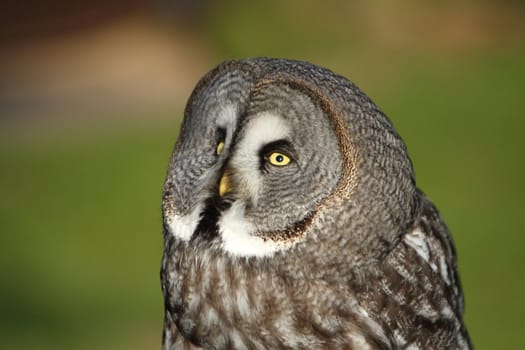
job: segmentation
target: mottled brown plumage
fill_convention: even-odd
[[[180,135],[171,158],[163,194],[164,252],[161,277],[166,308],[163,349],[469,349],[471,345],[462,319],[463,299],[458,276],[455,251],[447,228],[433,205],[416,187],[411,163],[403,142],[384,114],[351,82],[325,69],[303,62],[273,59],[250,59],[223,63],[205,76],[198,84],[188,102]],[[228,185],[219,190],[219,183]]]

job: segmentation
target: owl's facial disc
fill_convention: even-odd
[[[272,90],[267,98],[278,106],[263,103],[248,111],[238,130],[226,164],[227,172],[219,182],[225,186],[219,191],[225,198],[233,198],[233,206],[224,210],[218,222],[218,227],[223,249],[234,256],[268,256],[279,250],[286,249],[292,246],[301,239],[307,223],[314,217],[317,206],[335,187],[341,170],[341,158],[338,148],[337,139],[329,122],[322,115],[323,111],[305,96],[289,89],[285,94],[278,90]]]
[[[202,102],[197,101],[191,116],[184,125],[181,141],[178,147],[171,171],[173,182],[174,203],[185,210],[171,215],[169,210],[165,210],[166,225],[173,234],[184,241],[208,241],[233,256],[270,256],[277,251],[291,247],[300,240],[310,222],[316,217],[318,206],[334,189],[341,175],[342,159],[334,129],[321,104],[303,92],[285,84],[269,84],[248,95],[243,103],[219,105],[217,94]],[[203,118],[199,125],[191,118]]]

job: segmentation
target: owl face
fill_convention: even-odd
[[[169,172],[165,190],[164,215],[170,231],[183,240],[207,241],[210,245],[234,255],[247,256],[264,256],[289,247],[313,218],[317,208],[336,186],[341,175],[342,159],[333,126],[322,107],[306,93],[289,84],[278,82],[269,82],[252,87],[249,79],[233,72],[218,77],[194,97],[194,104],[188,109]]]

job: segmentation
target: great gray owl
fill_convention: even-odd
[[[171,158],[163,192],[164,252],[161,275],[165,302],[164,349],[466,349],[472,347],[462,320],[463,299],[458,276],[455,250],[447,228],[432,203],[416,186],[412,166],[404,143],[387,118],[369,98],[347,79],[309,63],[279,59],[257,58],[223,63],[202,78],[189,99],[179,137]]]

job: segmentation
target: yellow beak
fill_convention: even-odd
[[[222,176],[219,183],[219,196],[223,197],[226,194],[231,191],[231,184],[228,170],[225,170],[225,171]]]

